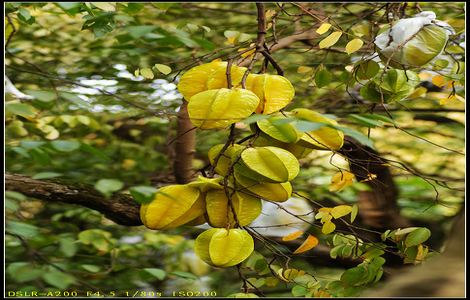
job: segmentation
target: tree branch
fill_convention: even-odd
[[[93,209],[103,214],[109,219],[121,225],[130,226],[137,226],[142,225],[140,218],[140,205],[134,201],[130,195],[120,194],[115,194],[110,198],[106,198],[92,187],[83,184],[71,186],[53,181],[37,180],[31,178],[27,176],[16,174],[7,174],[5,176],[5,189],[8,191],[13,191],[21,193],[27,196],[50,202],[60,202],[79,205]]]

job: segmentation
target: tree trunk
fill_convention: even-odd
[[[187,101],[183,100],[183,102],[178,113],[178,117],[175,147],[174,173],[176,182],[182,184],[189,182],[194,175],[193,166],[193,157],[195,152],[196,136],[194,127],[190,121],[187,109]]]
[[[395,184],[391,173],[386,163],[375,150],[361,144],[352,138],[347,136],[344,144],[339,152],[349,160],[351,173],[352,172],[358,181],[362,181],[366,180],[365,183],[371,187],[371,191],[363,191],[359,193],[358,203],[360,216],[364,223],[375,229],[391,229],[409,227],[411,224],[409,220],[401,216],[397,203],[398,190]],[[370,173],[377,176],[369,181],[368,177]]]

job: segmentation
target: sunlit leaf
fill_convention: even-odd
[[[294,232],[289,234],[283,237],[282,238],[283,241],[291,241],[296,239],[302,235],[303,233],[303,231],[296,231]]]
[[[322,233],[324,234],[328,234],[332,232],[336,229],[336,227],[334,223],[330,221],[328,221],[324,223],[322,227]]]
[[[152,79],[154,78],[154,74],[150,68],[142,68],[141,70],[140,68],[140,73],[144,78],[148,79]]]
[[[325,33],[329,30],[332,25],[328,23],[324,23],[316,30],[316,34],[317,33],[321,35]]]
[[[345,48],[346,53],[350,55],[351,54],[355,52],[361,48],[363,44],[363,41],[360,39],[354,39],[350,41],[349,41]]]
[[[317,246],[319,242],[318,238],[312,235],[308,235],[307,239],[292,253],[294,254],[298,254],[303,253]]]
[[[337,43],[339,39],[342,35],[342,32],[338,31],[332,33],[331,34],[321,41],[320,41],[319,45],[320,49],[327,48],[332,46]]]
[[[332,192],[336,192],[340,191],[349,186],[353,184],[354,174],[351,173],[347,171],[342,171],[337,173],[332,177],[330,186],[329,190]]]
[[[344,216],[348,214],[352,211],[352,207],[348,205],[338,205],[340,206],[333,207],[331,211],[331,215],[336,219],[337,219]]]
[[[167,75],[171,73],[172,71],[171,67],[168,66],[163,64],[155,64],[155,68],[159,71],[165,75]]]
[[[419,228],[415,230],[408,234],[405,240],[405,246],[410,247],[418,245],[428,240],[431,235],[431,231],[429,229],[425,228]]]

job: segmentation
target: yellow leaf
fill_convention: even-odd
[[[330,221],[326,222],[325,222],[322,227],[322,233],[324,234],[328,234],[332,232],[336,229],[336,227],[334,223]]]
[[[274,10],[267,10],[265,15],[266,19],[266,20],[270,20],[276,13],[276,11]]]
[[[226,43],[226,44],[231,45],[235,45],[237,37],[238,36],[234,36],[232,37],[228,37]]]
[[[255,54],[256,49],[254,48],[250,50],[241,54],[241,57],[244,58],[253,56],[254,52]],[[241,48],[237,51],[240,52],[242,52],[246,50],[247,49],[249,48]],[[251,44],[250,47],[252,46]]]
[[[331,34],[321,41],[320,41],[319,45],[320,49],[327,48],[332,46],[337,43],[343,32],[337,31],[332,33]]]
[[[297,73],[303,74],[301,73],[307,73],[313,70],[311,67],[305,66],[299,66],[297,70]]]
[[[327,32],[331,26],[332,25],[328,23],[324,23],[316,30],[316,34],[317,33],[321,35]]]
[[[440,104],[443,105],[444,105],[451,101],[456,101],[465,102],[465,99],[459,95],[452,95],[446,98],[440,99]]]
[[[302,245],[297,248],[293,253],[294,254],[298,254],[303,253],[317,246],[319,242],[318,238],[312,235],[309,235],[306,240],[302,243]]]
[[[349,55],[355,52],[361,48],[363,44],[363,41],[360,39],[356,39],[358,38],[354,39],[349,42],[348,43],[345,48],[345,50],[347,53]]]
[[[348,186],[352,185],[354,177],[355,176],[351,173],[346,171],[342,171],[335,174],[332,178],[329,190],[333,192],[341,191],[342,190]]]
[[[141,70],[137,69],[134,71],[134,74],[137,78],[140,74],[140,71]]]
[[[348,214],[352,211],[352,207],[348,205],[341,205],[334,207],[331,212],[331,215],[336,219],[337,219]]]
[[[142,68],[144,69],[140,69],[140,73],[144,78],[149,79],[153,79],[154,77],[154,75],[151,69],[149,68]]]
[[[332,209],[332,208],[327,207],[323,207],[319,209],[319,212],[323,212],[330,213]]]
[[[431,81],[435,86],[442,87],[446,85],[447,83],[447,81],[444,76],[438,75],[437,75],[433,77]]]
[[[172,71],[171,67],[168,66],[163,64],[155,64],[155,68],[159,71],[165,75],[167,75],[171,73]]]
[[[428,90],[424,87],[418,87],[406,98],[408,99],[412,99],[422,97],[424,97],[427,91]]]
[[[296,231],[287,235],[282,238],[282,241],[291,241],[296,239],[302,235],[303,233],[303,231]]]

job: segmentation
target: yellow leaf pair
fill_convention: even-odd
[[[219,154],[224,146],[223,144],[217,144],[210,149],[208,153],[209,160],[212,166],[214,166],[217,158],[217,165],[215,166],[215,170],[219,175],[223,176],[227,175],[233,160],[235,160],[237,156],[244,147],[238,144],[229,145],[223,154],[219,155]]]
[[[253,144],[255,146],[273,146],[284,149],[290,152],[298,159],[305,157],[307,155],[313,151],[313,149],[302,146],[297,143],[287,143],[281,142],[267,135],[262,132],[262,134],[257,138]]]
[[[214,61],[209,63],[203,64],[192,68],[183,74],[180,79],[178,86],[179,91],[187,101],[191,101],[191,97],[201,92],[214,89],[227,88],[227,81],[226,76],[227,62],[219,61]],[[231,68],[231,75],[232,85],[235,86],[239,85],[247,68],[239,67],[234,64]]]
[[[256,109],[256,113],[269,114],[276,112],[283,108],[291,102],[295,94],[295,89],[287,78],[279,75],[261,74],[249,74],[246,83],[246,88],[254,92],[260,100],[260,102]]]
[[[250,256],[254,249],[254,243],[253,239],[245,230],[239,229],[232,229],[214,228],[205,231],[196,238],[194,248],[196,253],[202,260],[211,265],[218,267],[228,267],[236,265],[240,263]]]
[[[236,189],[239,193],[244,194],[254,195],[265,200],[281,202],[288,200],[292,194],[292,186],[290,182],[278,183],[259,182],[251,179],[247,177],[240,173],[236,172],[235,175],[235,183]]]
[[[201,129],[222,129],[251,115],[259,104],[260,100],[253,92],[245,89],[233,89],[221,88],[219,89],[213,89],[201,92],[191,97],[188,106],[188,114],[193,125]]]
[[[205,212],[205,203],[203,194],[201,193],[199,189],[186,185],[171,185],[160,188],[157,192],[153,201],[142,205],[140,209],[140,216],[143,223],[147,228],[160,230],[174,228],[188,223],[202,216]]]
[[[208,223],[213,227],[222,228],[234,226],[238,219],[238,226],[245,226],[249,224],[253,221],[260,215],[262,207],[261,200],[255,197],[237,192],[229,191],[232,203],[236,216],[236,220],[233,215],[233,211],[226,194],[224,190],[212,190],[207,192],[205,200],[208,219]]]
[[[322,123],[327,124],[318,129],[307,132],[305,132],[297,143],[301,146],[322,150],[337,150],[341,148],[344,142],[344,133],[341,131],[331,127],[327,126],[328,125],[338,126],[338,124],[335,120],[325,117],[318,113],[314,111],[307,109],[301,108],[296,109],[292,110],[291,114],[299,119],[317,123]]]
[[[277,147],[268,146],[266,147],[254,147],[243,150],[240,155],[240,159],[235,163],[234,170],[238,173],[253,180],[261,182],[280,183],[290,181],[298,175],[300,167],[298,161],[295,156],[288,151]]]

